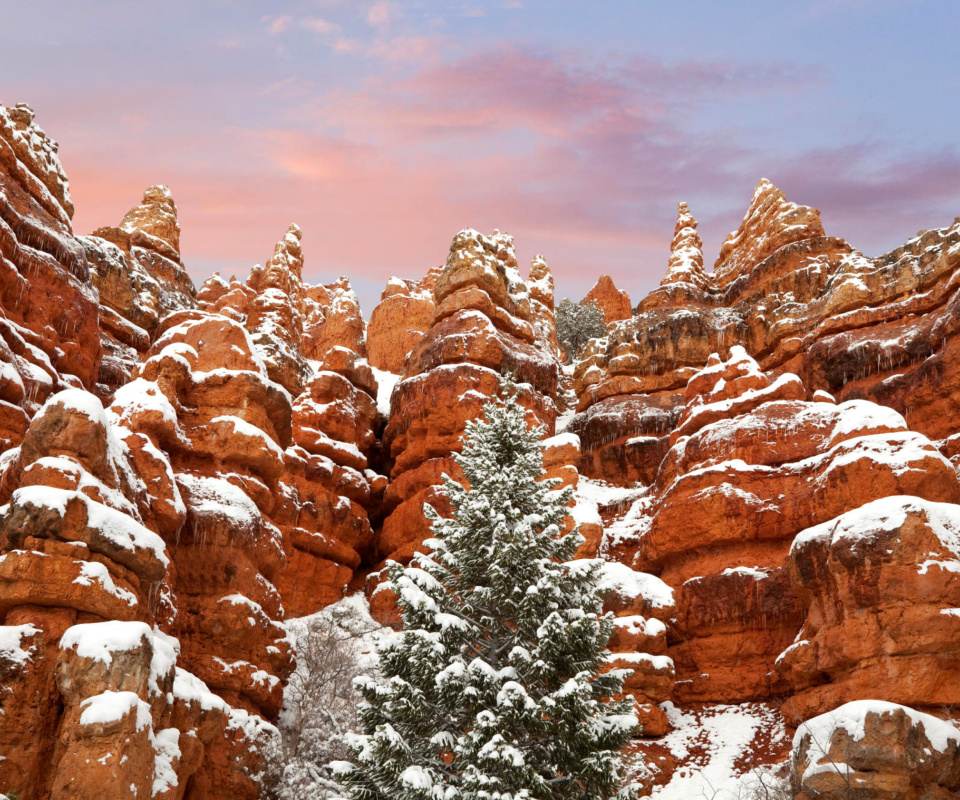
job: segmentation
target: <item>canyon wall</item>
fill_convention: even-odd
[[[416,279],[390,279],[367,325],[347,279],[308,285],[301,230],[291,224],[266,262],[239,279],[214,275],[196,290],[182,261],[176,203],[166,186],[152,186],[118,224],[79,236],[57,144],[38,127],[28,106],[0,109],[0,683],[0,790],[28,800],[58,797],[254,798],[261,796],[293,650],[284,623],[363,590],[381,622],[397,622],[392,595],[381,574],[387,560],[408,561],[429,534],[423,503],[445,510],[438,488],[443,473],[462,478],[454,460],[466,422],[478,416],[506,373],[512,375],[531,424],[544,427],[546,475],[576,488],[568,525],[579,524],[586,540],[578,558],[604,558],[608,609],[617,617],[608,665],[635,670],[627,685],[643,727],[634,748],[650,757],[650,787],[687,768],[668,745],[682,718],[742,707],[797,732],[791,768],[806,797],[837,790],[818,767],[829,754],[869,780],[900,786],[929,742],[925,782],[951,792],[960,784],[960,750],[942,726],[960,710],[960,223],[920,234],[890,254],[870,259],[823,230],[818,210],[790,203],[774,185],[761,180],[739,229],[726,239],[712,272],[707,272],[695,217],[681,202],[665,279],[638,307],[604,275],[587,297],[604,312],[608,332],[565,367],[556,335],[553,276],[540,255],[522,277],[511,236],[465,229],[454,236],[444,263]],[[792,746],[783,738],[743,750],[745,767],[785,759]],[[902,755],[875,764],[881,744]],[[866,730],[873,750],[847,731]],[[810,749],[819,735],[827,756]]]

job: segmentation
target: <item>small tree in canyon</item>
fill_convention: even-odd
[[[280,738],[274,742],[274,751],[269,754],[268,797],[274,800],[320,800],[340,796],[343,790],[331,773],[330,762],[350,756],[344,738],[357,729],[357,707],[360,700],[353,686],[354,680],[365,671],[360,644],[374,629],[372,622],[347,602],[327,608],[318,614],[288,623],[294,638],[297,666],[285,689],[284,704],[278,723]]]
[[[511,382],[501,385],[501,398],[485,405],[485,420],[467,423],[462,454],[456,457],[470,488],[444,476],[445,492],[453,509],[448,520],[426,505],[435,537],[425,543],[433,553],[416,555],[410,567],[391,564],[390,577],[403,618],[404,630],[380,638],[377,645],[383,679],[357,682],[365,701],[358,712],[363,733],[352,738],[353,760],[336,768],[352,800],[593,800],[633,797],[633,787],[621,788],[621,749],[637,727],[629,701],[613,701],[629,671],[598,672],[612,631],[612,617],[601,613],[603,595],[599,585],[600,561],[569,561],[583,540],[578,531],[562,532],[571,490],[556,491],[557,480],[542,480],[542,428],[529,429]]]
[[[574,361],[582,353],[590,339],[602,337],[606,335],[603,313],[595,301],[576,303],[564,298],[556,307],[556,329],[558,342],[565,353],[568,362]]]

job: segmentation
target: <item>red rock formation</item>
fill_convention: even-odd
[[[678,216],[672,243],[667,275],[661,280],[661,287],[679,283],[688,284],[701,289],[709,288],[710,280],[703,267],[702,241],[697,231],[698,223],[690,212],[686,203],[680,202],[678,206]]]
[[[311,613],[341,598],[372,539],[368,513],[382,494],[386,479],[370,470],[370,457],[375,443],[377,384],[371,369],[357,357],[364,353],[363,326],[356,297],[345,280],[316,288],[302,283],[303,258],[300,229],[292,224],[264,268],[254,267],[245,285],[233,280],[229,285],[214,275],[199,293],[200,304],[244,324],[269,377],[288,390],[292,403],[289,433],[293,446],[285,449],[282,471],[268,484],[272,506],[261,508],[281,531],[287,566],[274,578],[287,612],[295,616]]]
[[[960,793],[960,730],[938,718],[896,704],[874,701],[849,702],[805,724],[797,731],[791,763],[791,769],[798,800],[840,800],[851,797],[892,798],[899,800],[921,800],[955,797]]]
[[[781,248],[792,243],[824,236],[819,210],[787,201],[783,192],[764,177],[757,185],[750,205],[738,230],[730,234],[722,244],[714,269],[714,279],[728,285]]]
[[[428,272],[426,276],[418,282],[390,278],[381,296],[381,302],[372,311],[367,336],[368,355],[370,366],[396,374],[402,373],[406,356],[419,342],[432,323],[435,310],[433,291],[442,268],[437,268]]]
[[[70,233],[65,184],[55,197],[46,186],[55,147],[30,122],[33,115],[21,109],[3,117],[9,158],[0,172],[6,191],[3,219],[21,219],[11,230],[38,229],[3,240],[11,290],[21,269],[37,283],[24,302],[5,290],[0,397],[7,404],[0,472],[0,601],[0,675],[13,692],[2,696],[0,784],[28,797],[144,794],[176,798],[257,797],[264,753],[291,663],[278,584],[293,613],[309,613],[340,597],[373,537],[367,516],[386,482],[367,467],[374,444],[376,381],[353,351],[363,351],[363,326],[355,296],[344,281],[318,288],[302,285],[299,231],[291,228],[272,259],[221,305],[222,315],[193,310],[195,293],[179,259],[176,209],[166,189],[154,186],[118,227],[78,240]],[[131,646],[109,642],[101,657],[86,654],[98,624],[113,635],[135,631]],[[81,384],[114,401],[106,412],[97,398],[79,389],[54,391]],[[207,306],[232,291],[226,286],[205,291]],[[44,321],[47,311],[60,312],[61,334]],[[299,393],[296,403],[271,374]],[[78,646],[63,649],[73,630]]]
[[[629,521],[611,537],[607,551],[637,568],[658,575],[677,591],[677,619],[669,652],[676,664],[678,700],[725,702],[764,699],[786,688],[774,669],[776,656],[792,642],[803,621],[803,607],[786,572],[788,551],[797,533],[877,498],[906,494],[949,503],[960,502],[960,484],[950,464],[924,436],[909,431],[897,412],[858,400],[839,404],[809,401],[800,379],[787,373],[771,380],[740,347],[734,347],[726,363],[715,356],[687,385],[687,403],[670,438],[671,446],[648,492],[627,515]]]
[[[554,278],[543,256],[537,255],[532,261],[528,277],[527,284],[530,294],[531,320],[534,328],[536,340],[542,349],[553,354],[559,360],[562,353],[557,340],[555,310]]]
[[[0,521],[0,672],[9,691],[2,694],[4,725],[0,731],[0,783],[27,799],[65,793],[91,797],[109,787],[154,786],[157,779],[182,779],[180,796],[188,778],[198,767],[209,744],[215,750],[230,720],[245,721],[194,678],[183,674],[197,698],[190,699],[174,688],[177,642],[152,629],[155,622],[170,623],[177,612],[176,571],[170,553],[186,513],[165,455],[145,436],[120,426],[93,395],[75,388],[53,395],[31,421],[22,446],[4,454]],[[85,767],[94,752],[98,767]],[[183,736],[183,749],[173,747]],[[132,649],[134,655],[114,656]]]
[[[604,565],[603,586],[608,591],[603,611],[615,614],[615,627],[609,646],[611,653],[605,660],[605,667],[611,669],[631,669],[633,673],[624,684],[624,693],[633,696],[635,712],[640,722],[639,736],[656,737],[665,734],[671,726],[660,703],[672,699],[675,682],[674,662],[667,654],[667,623],[673,618],[676,610],[674,593],[667,585],[654,576],[637,572],[616,561]]]
[[[500,375],[511,372],[520,384],[520,400],[531,412],[531,421],[545,425],[549,434],[553,433],[558,366],[555,355],[540,348],[533,325],[530,292],[518,274],[512,238],[498,232],[489,238],[467,228],[454,237],[444,271],[438,277],[434,294],[435,310],[433,325],[406,358],[403,377],[393,392],[390,420],[384,433],[384,446],[392,464],[391,481],[384,496],[384,519],[377,543],[377,557],[406,561],[430,532],[422,510],[425,501],[445,510],[437,491],[443,471],[457,478],[460,474],[449,455],[458,450],[466,421],[478,417],[484,404],[497,393]]]
[[[177,218],[177,208],[166,186],[153,186],[145,190],[141,204],[128,211],[119,226],[99,228],[92,236],[80,237],[91,272],[92,281],[100,296],[99,318],[104,355],[99,369],[97,394],[108,402],[114,391],[129,380],[155,337],[160,320],[173,311],[196,306],[196,291],[180,259],[179,248],[180,227]]]
[[[600,276],[597,282],[583,299],[582,303],[596,303],[603,314],[604,321],[607,325],[620,320],[630,319],[632,315],[632,309],[629,296],[626,292],[617,289],[611,277],[605,274]]]
[[[0,446],[18,445],[32,415],[52,392],[70,385],[92,387],[98,373],[101,355],[97,332],[97,299],[81,244],[73,236],[70,222],[73,212],[68,185],[57,155],[58,146],[34,122],[34,112],[22,103],[11,109],[0,106],[0,303],[4,312],[0,317]]]
[[[877,698],[936,711],[946,706],[960,706],[960,681],[958,675],[960,620],[960,506],[897,495],[874,501],[800,533],[793,542],[789,562],[790,582],[806,610],[806,620],[794,643],[777,658],[776,667],[794,693],[783,710],[795,721],[826,713],[846,701]]]
[[[585,474],[622,484],[652,481],[684,402],[684,385],[714,351],[725,357],[733,345],[740,344],[770,373],[797,373],[811,392],[824,391],[840,400],[867,399],[892,407],[905,416],[911,428],[943,443],[944,451],[956,457],[958,387],[955,382],[960,314],[960,219],[950,228],[925,232],[890,254],[869,260],[841,240],[823,235],[817,210],[788,203],[774,186],[762,180],[741,227],[726,240],[713,275],[700,272],[694,222],[684,207],[680,209],[670,268],[662,286],[639,304],[637,318],[622,323],[586,350],[574,373],[579,414],[570,428],[580,435],[584,454],[581,466]]]

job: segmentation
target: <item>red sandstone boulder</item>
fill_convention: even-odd
[[[899,705],[873,700],[862,700],[847,703],[804,724],[797,730],[791,762],[791,771],[799,800],[826,798],[830,800],[860,796],[888,800],[928,800],[955,797],[960,790],[960,730],[938,718]]]
[[[796,693],[786,703],[784,711],[795,721],[824,713],[846,700],[876,698],[931,709],[960,704],[960,683],[953,646],[960,633],[960,505],[934,502],[915,497],[895,496],[876,500],[798,534],[790,550],[789,575],[793,589],[804,607],[806,620],[794,643],[777,658],[776,668]]]

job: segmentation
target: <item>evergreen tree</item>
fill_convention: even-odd
[[[565,297],[556,307],[556,331],[558,342],[566,355],[566,361],[570,363],[580,357],[589,341],[594,338],[600,338],[606,335],[607,330],[604,321],[603,313],[595,301],[575,303]]]
[[[529,429],[510,380],[501,385],[501,398],[485,405],[485,421],[468,422],[462,454],[456,457],[470,489],[445,476],[445,491],[454,512],[449,520],[425,505],[435,536],[425,543],[433,553],[417,555],[409,568],[391,563],[390,576],[403,618],[404,630],[381,638],[377,644],[383,681],[361,680],[356,683],[364,699],[359,714],[363,734],[352,739],[354,762],[337,766],[352,800],[585,800],[633,797],[633,788],[620,789],[621,748],[630,738],[637,724],[629,701],[611,701],[630,671],[598,672],[613,626],[612,616],[603,614],[598,560],[568,562],[584,538],[577,532],[561,531],[572,489],[556,490],[557,480],[542,480],[542,428]]]

